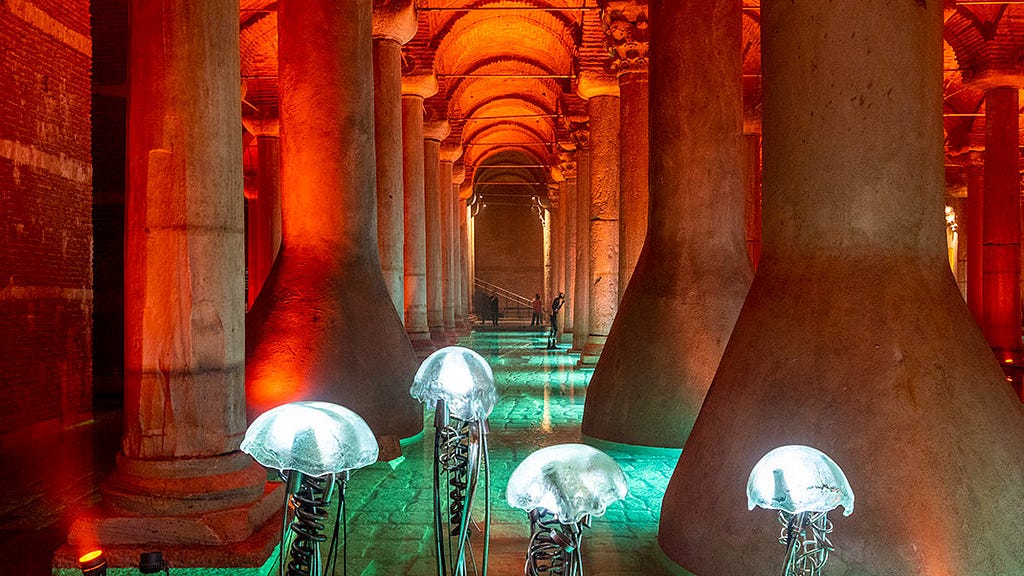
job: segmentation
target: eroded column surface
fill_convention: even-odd
[[[441,218],[440,169],[440,143],[449,133],[448,122],[436,121],[424,124],[424,203],[426,270],[426,304],[427,322],[431,339],[436,347],[444,346],[449,343],[444,328],[443,301],[443,279]]]
[[[465,180],[465,167],[461,164],[456,164],[453,174],[453,197],[455,232],[455,268],[454,279],[456,286],[456,330],[462,336],[469,336],[469,300],[467,279],[468,275],[467,249],[468,235],[466,212],[466,202],[461,197],[460,191]]]
[[[461,154],[461,147],[457,145],[449,146],[442,146],[441,154],[438,191],[440,206],[441,228],[442,299],[442,312],[445,335],[448,342],[454,344],[457,340],[455,321],[455,296],[456,284],[454,278],[455,269],[454,254],[455,247],[454,206],[454,196],[452,191],[453,163]]]
[[[744,133],[744,163],[743,174],[745,194],[745,238],[748,258],[755,271],[760,260],[762,231],[761,143],[761,133]]]
[[[422,428],[421,408],[406,392],[416,369],[416,359],[385,285],[377,253],[377,212],[374,157],[371,13],[370,0],[338,4],[325,0],[290,0],[279,5],[279,53],[284,239],[279,261],[250,314],[247,374],[250,418],[283,402],[319,399],[341,404],[363,416],[379,439],[390,436],[388,447],[396,449],[397,439],[414,435]]]
[[[566,303],[563,309],[563,328],[559,338],[561,343],[572,343],[575,329],[576,305],[574,300],[576,280],[576,260],[577,228],[576,217],[577,171],[575,162],[568,161],[562,163],[561,168],[565,179],[561,186],[560,196],[563,209],[563,232],[564,290],[566,298]]]
[[[245,431],[244,330],[245,318],[243,189],[238,44],[238,6],[222,2],[200,4],[171,0],[132,3],[132,34],[128,101],[131,112],[128,128],[128,190],[126,210],[124,432],[114,474],[102,486],[104,508],[95,516],[77,521],[71,528],[69,544],[71,548],[102,547],[110,551],[143,543],[194,544],[194,557],[205,558],[202,546],[219,546],[248,539],[273,513],[257,504],[265,492],[265,471],[237,448]],[[256,543],[242,564],[259,565],[270,550]]]
[[[278,122],[277,118],[258,119],[254,118],[243,118],[243,123],[248,131],[257,137],[257,172],[256,195],[249,199],[248,250],[248,307],[253,304],[261,289],[277,257],[281,244],[280,144]]]
[[[1024,564],[1024,520],[1019,513],[1024,499],[1024,414],[967,311],[949,270],[943,221],[942,38],[943,7],[940,3],[878,0],[839,0],[828,3],[769,0],[762,3],[764,107],[764,236],[762,259],[727,348],[667,490],[662,509],[659,542],[666,554],[692,573],[737,576],[778,573],[783,560],[777,515],[772,511],[746,509],[745,485],[753,464],[772,448],[794,444],[811,446],[829,455],[845,472],[856,496],[856,507],[848,518],[832,512],[834,550],[825,569],[829,574],[1013,574]],[[705,20],[665,18],[665,23],[701,22]],[[656,53],[660,19],[653,17]],[[671,0],[656,0],[655,6],[676,6]]]
[[[436,78],[432,75],[411,75],[403,78],[402,96],[403,118],[402,124],[404,215],[404,277],[405,329],[419,359],[425,358],[436,348],[431,339],[427,319],[426,242],[424,160],[423,132],[424,128],[424,99],[438,92]]]
[[[682,447],[692,427],[742,305],[751,277],[742,234],[744,212],[741,59],[741,16],[739,3],[722,1],[659,12],[651,19],[657,35],[661,31],[655,17],[679,24],[683,15],[702,26],[684,40],[659,35],[651,66],[652,155],[650,224],[646,243],[589,386],[583,421],[584,434],[607,440],[653,446]]]
[[[1020,215],[1019,124],[1018,87],[1001,86],[988,89],[985,93],[986,127],[986,142],[984,162],[982,217],[982,269],[983,314],[982,331],[999,360],[1008,364],[1020,360],[1021,348],[1020,246],[1021,228]]]
[[[619,130],[620,126],[618,86],[614,79],[602,78],[580,78],[580,95],[588,99],[591,142],[589,228],[589,270],[588,335],[579,362],[583,367],[594,367],[601,355],[618,308],[619,258]]]
[[[590,244],[589,232],[590,218],[590,161],[589,132],[581,129],[577,133],[578,147],[578,162],[576,208],[576,274],[577,280],[574,290],[574,330],[571,352],[582,353],[589,333],[589,296]]]
[[[404,207],[402,141],[402,63],[401,46],[414,36],[418,25],[412,2],[407,0],[375,9],[373,15],[373,63],[376,170],[378,249],[384,281],[397,311],[404,324]]]

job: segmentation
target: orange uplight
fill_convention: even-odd
[[[78,559],[79,563],[86,563],[91,561],[103,555],[103,551],[99,549],[92,551],[87,553],[83,555]]]
[[[1006,358],[1004,361],[1004,363],[1008,364],[1012,364],[1013,362],[1012,358]]]

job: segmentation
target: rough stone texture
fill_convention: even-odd
[[[649,85],[648,70],[642,69],[620,74],[620,172],[619,265],[618,298],[621,303],[640,255],[647,234],[649,201],[649,161],[650,155],[649,126]]]
[[[439,183],[439,197],[441,221],[441,252],[442,274],[442,312],[444,329],[448,342],[453,343],[457,338],[455,331],[455,316],[454,247],[455,238],[453,222],[454,218],[452,182],[452,161],[443,159],[440,164]]]
[[[248,249],[247,253],[248,267],[248,305],[250,308],[263,286],[280,250],[282,235],[280,180],[280,145],[279,134],[257,134],[257,175],[256,196],[248,198]],[[260,130],[249,124],[250,129]]]
[[[572,344],[575,327],[576,305],[574,300],[576,283],[577,218],[577,179],[569,176],[562,185],[560,195],[563,212],[564,266],[564,288],[566,299],[566,303],[563,309],[563,327],[560,337],[560,342]]]
[[[418,358],[426,358],[435,348],[431,341],[427,317],[426,249],[423,125],[424,120],[423,95],[407,93],[404,81],[402,98],[403,116],[402,124],[404,212],[405,241],[404,246],[404,278],[405,328]]]
[[[730,1],[656,13],[653,60],[651,65],[652,155],[650,227],[646,244],[592,379],[584,420],[584,433],[594,437],[626,443],[681,448],[690,432],[743,302],[751,275],[744,249],[743,228],[744,191],[741,176],[743,158],[741,77],[740,73],[741,15],[738,3]],[[673,32],[685,21],[703,21],[706,34],[679,36]]]
[[[443,274],[442,253],[440,175],[440,141],[444,138],[439,123],[432,122],[425,125],[423,145],[424,149],[425,239],[426,267],[426,306],[427,322],[432,342],[439,347],[447,345],[447,339],[444,333],[443,300]]]
[[[507,206],[489,203],[473,218],[475,233],[475,264],[476,276],[486,282],[507,288],[513,292],[531,296],[535,293],[544,292],[543,229],[536,210],[523,206]]]
[[[377,252],[376,207],[372,102],[372,53],[369,0],[337,4],[323,0],[292,0],[279,7],[281,87],[281,136],[284,243],[278,262],[252,312],[247,354],[248,404],[250,417],[288,401],[318,399],[339,403],[361,415],[377,436],[410,437],[421,429],[421,409],[406,392],[417,367],[414,353],[384,284]]]
[[[669,556],[693,573],[742,576],[778,572],[783,557],[775,513],[746,509],[744,485],[754,462],[779,445],[804,444],[827,453],[843,468],[856,495],[856,508],[849,518],[833,514],[835,550],[826,569],[835,575],[1013,574],[1024,564],[1024,520],[1017,511],[1024,505],[1024,414],[970,317],[949,271],[943,222],[943,133],[940,121],[942,5],[936,3],[845,0],[824,4],[775,0],[763,3],[764,113],[764,253],[751,290],[667,492],[663,506],[659,543]]]
[[[575,353],[582,352],[586,342],[589,326],[589,291],[590,245],[589,231],[590,221],[590,176],[591,156],[589,147],[580,147],[578,154],[578,167],[576,209],[576,274],[577,280],[574,291],[574,331],[571,351]]]
[[[401,50],[399,41],[385,37],[373,39],[374,85],[374,103],[376,170],[378,247],[384,280],[397,312],[404,319],[404,206],[402,140]]]
[[[615,96],[597,95],[589,98],[591,140],[589,250],[589,304],[588,335],[580,360],[581,364],[592,366],[596,364],[601,354],[618,308],[619,220],[619,98]]]
[[[981,326],[983,319],[983,268],[982,264],[983,244],[982,240],[983,208],[983,161],[980,154],[976,152],[969,152],[964,160],[964,166],[967,182],[967,210],[970,224],[963,236],[966,240],[968,255],[967,301],[969,309],[977,324]]]
[[[745,206],[744,213],[745,217],[744,226],[747,253],[753,269],[756,270],[761,254],[761,241],[763,224],[762,205],[761,135],[757,133],[744,133],[744,167],[743,171]]]
[[[90,25],[89,2],[77,0],[47,6],[46,13],[25,1],[0,4],[0,238],[0,329],[4,342],[0,349],[0,444],[19,443],[90,419],[92,407],[93,274],[92,270],[93,202],[90,120]]]

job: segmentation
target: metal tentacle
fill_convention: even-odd
[[[530,511],[531,529],[531,537],[524,574],[528,576],[582,576],[582,558],[580,548],[582,537],[582,530],[590,518],[586,518],[579,523],[562,523],[546,509],[538,508]]]
[[[328,516],[328,508],[333,484],[333,476],[316,477],[302,475],[298,490],[290,497],[294,511],[294,518],[290,527],[294,535],[289,551],[290,558],[287,569],[288,576],[306,576],[322,574],[322,566],[320,554],[320,544],[326,540],[326,536],[322,533]]]
[[[834,548],[828,537],[834,527],[827,517],[827,512],[803,512],[795,515],[780,510],[779,519],[783,527],[779,541],[787,547],[786,560],[783,571],[783,576],[821,576],[823,567],[830,553]]]

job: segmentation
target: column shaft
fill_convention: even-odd
[[[449,342],[454,343],[457,338],[455,331],[455,297],[456,283],[454,279],[455,265],[454,259],[455,237],[453,200],[454,201],[452,180],[453,162],[443,159],[440,163],[439,182],[439,193],[441,228],[440,246],[441,250],[442,280],[442,305],[443,327]]]
[[[761,254],[762,218],[761,163],[761,135],[756,133],[744,134],[744,170],[743,174],[745,193],[745,233],[747,253],[752,266],[756,270]]]
[[[248,303],[251,307],[259,293],[277,257],[281,243],[280,149],[280,142],[277,136],[257,135],[257,196],[249,200],[249,219],[248,280],[249,286]]]
[[[576,197],[577,193],[576,177],[569,177],[563,183],[560,194],[563,213],[563,232],[564,290],[566,297],[566,304],[563,309],[564,327],[560,340],[564,343],[572,343],[575,329],[576,305],[575,301],[577,225],[576,221],[577,203]]]
[[[620,94],[620,167],[620,204],[621,216],[619,221],[620,251],[618,290],[618,300],[622,299],[637,262],[647,234],[649,202],[649,95],[649,78],[647,69],[641,68],[620,73],[619,78]]]
[[[983,220],[983,196],[984,192],[983,181],[983,163],[968,161],[965,167],[967,183],[967,201],[968,223],[966,233],[968,269],[967,303],[972,315],[979,327],[983,324],[983,244],[982,240]]]
[[[440,181],[440,141],[428,138],[423,140],[424,156],[424,201],[426,271],[426,304],[427,322],[431,339],[435,346],[444,346],[447,342],[444,331],[441,243],[441,200],[439,191]]]
[[[425,194],[423,129],[424,123],[423,96],[405,94],[402,98],[403,114],[403,181],[404,203],[404,281],[405,325],[407,333],[419,357],[424,358],[433,350],[427,318],[426,245]]]
[[[404,211],[402,125],[403,118],[401,84],[401,45],[397,40],[390,38],[373,38],[374,102],[378,246],[385,283],[399,316],[404,320]]]
[[[589,333],[589,307],[590,295],[589,291],[590,279],[590,241],[589,232],[591,199],[590,190],[591,156],[589,147],[580,147],[578,162],[576,209],[576,272],[577,280],[574,291],[574,327],[572,352],[582,353]]]

